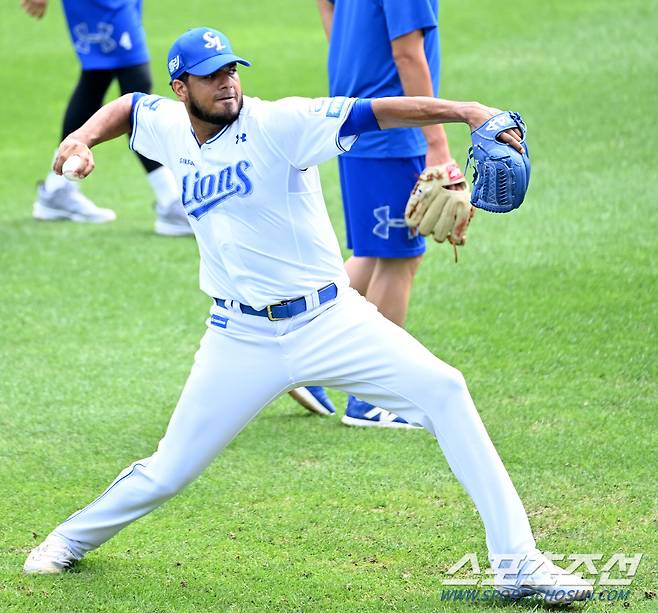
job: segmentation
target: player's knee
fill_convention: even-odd
[[[149,480],[154,498],[161,502],[163,502],[174,496],[184,488],[194,478],[189,478],[184,474],[165,474],[161,475],[156,473],[150,473]]]
[[[405,259],[407,263],[408,273],[413,277],[417,272],[423,258],[422,254],[420,255]]]
[[[189,482],[174,478],[173,478],[166,481],[162,480],[156,484],[157,488],[158,499],[165,501],[174,496],[184,488]]]
[[[467,392],[467,386],[466,381],[462,373],[456,368],[442,363],[432,372],[431,377],[434,383],[432,387],[435,397],[436,406],[443,406],[447,400],[456,395],[461,395]]]
[[[446,378],[446,386],[450,392],[455,393],[462,393],[467,390],[467,386],[465,378],[461,371],[453,367],[449,367],[449,371]]]
[[[378,258],[376,264],[380,274],[406,274],[410,276],[414,276],[418,269],[422,260],[423,254],[411,257],[387,258]]]

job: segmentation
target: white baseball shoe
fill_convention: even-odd
[[[495,580],[495,588],[498,593],[511,599],[533,596],[540,596],[547,604],[564,604],[589,599],[594,589],[593,583],[577,575],[567,573],[564,569],[557,566],[538,550],[527,555],[514,570],[510,569],[510,574],[505,574],[504,568],[496,570]]]
[[[74,563],[80,559],[71,551],[66,543],[59,537],[52,532],[42,543],[31,551],[23,566],[23,571],[27,574],[56,574],[61,573],[70,568]]]
[[[46,190],[43,183],[39,184],[37,191],[37,198],[33,206],[33,217],[38,220],[45,221],[67,220],[84,223],[106,223],[116,219],[116,213],[110,209],[97,207],[91,200],[82,194],[78,184],[68,181],[67,184],[53,191]]]
[[[184,236],[193,235],[193,231],[189,223],[187,215],[180,200],[176,199],[165,207],[156,204],[156,210],[155,233],[164,236]]]

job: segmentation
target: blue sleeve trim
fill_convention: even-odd
[[[367,98],[365,99],[357,99],[353,105],[348,115],[339,132],[339,137],[358,135],[367,132],[379,131],[381,129],[378,123],[372,108],[372,99]]]
[[[424,36],[428,31],[439,28],[436,23],[428,23],[424,25],[403,27],[393,32],[389,32],[389,39],[391,42],[401,37],[409,34],[418,30],[422,31]]]
[[[434,0],[406,0],[402,2],[398,0],[382,0],[380,3],[382,7],[386,22],[390,41],[418,30],[425,32],[430,29],[438,27],[438,2]]]
[[[137,124],[137,107],[139,100],[147,94],[137,92],[132,94],[131,104],[130,123],[131,131],[131,135],[129,141],[129,146],[131,150],[134,150],[134,141]]]

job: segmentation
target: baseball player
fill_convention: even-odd
[[[404,325],[414,277],[425,251],[425,239],[420,234],[411,232],[404,219],[405,206],[416,181],[425,167],[445,176],[452,190],[461,190],[461,197],[468,199],[467,183],[451,155],[445,131],[440,124],[422,127],[367,133],[347,152],[338,159],[348,247],[354,253],[345,263],[351,286],[377,306],[381,313],[400,326]],[[329,43],[328,73],[330,94],[367,98],[391,96],[436,96],[438,91],[440,62],[438,19],[438,0],[379,1],[365,0],[316,0]],[[342,421],[345,425],[396,428],[412,428],[403,418],[350,394]],[[302,405],[321,415],[324,411],[302,398],[297,398]],[[314,396],[319,397],[319,391],[311,390]]]
[[[94,169],[90,147],[129,132],[131,148],[172,168],[200,249],[200,288],[212,298],[210,317],[189,377],[165,433],[153,455],[127,466],[97,499],[62,522],[28,557],[23,569],[29,573],[59,573],[132,522],[156,508],[196,478],[261,409],[284,392],[301,385],[322,385],[353,393],[433,432],[453,471],[472,498],[485,525],[488,548],[493,560],[500,560],[496,586],[523,595],[564,588],[568,600],[583,598],[592,590],[590,584],[553,566],[537,549],[523,505],[479,417],[461,373],[437,358],[349,286],[337,241],[326,212],[316,165],[351,148],[361,133],[404,126],[456,121],[477,127],[497,111],[476,103],[458,103],[428,97],[368,99],[335,98],[290,98],[269,102],[242,95],[237,65],[250,63],[233,52],[228,38],[217,30],[203,27],[188,31],[174,42],[167,58],[172,87],[178,101],[142,93],[127,94],[103,107],[87,123],[61,143],[54,168],[58,174],[67,159],[79,155],[78,176],[85,177]],[[498,138],[520,150],[519,134],[509,129]]]
[[[151,92],[151,77],[144,29],[141,22],[142,0],[95,0],[91,2],[64,0],[62,2],[73,45],[82,67],[80,77],[69,101],[63,120],[62,139],[78,128],[101,107],[105,94],[115,77],[122,93],[137,91]],[[90,199],[81,193],[78,184],[66,180],[51,170],[44,182],[39,184],[33,210],[33,218],[46,221],[59,220],[94,223],[110,222],[116,218],[114,211],[96,206]],[[160,164],[137,153],[138,158],[146,172],[156,198],[155,233],[167,236],[191,235],[192,231],[182,208],[175,180],[171,172]],[[37,18],[44,16],[49,0],[21,0],[21,5],[27,13]]]

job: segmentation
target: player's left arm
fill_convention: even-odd
[[[434,92],[430,69],[425,52],[424,41],[425,37],[424,30],[418,29],[391,40],[392,53],[405,96],[433,96]],[[426,166],[434,166],[450,162],[452,158],[444,128],[440,125],[430,125],[422,128],[427,143]]]
[[[321,19],[323,28],[325,32],[327,40],[330,40],[333,22],[333,17],[334,7],[333,0],[317,0],[317,6]]]
[[[372,110],[380,130],[401,127],[421,127],[434,124],[457,123],[466,123],[472,131],[478,128],[493,116],[502,112],[498,109],[489,107],[474,101],[470,102],[452,101],[438,98],[420,97],[392,97],[372,99]],[[498,136],[499,140],[511,146],[521,153],[525,152],[521,143],[522,135],[518,129],[510,129],[503,132]]]
[[[94,170],[94,160],[90,149],[96,145],[131,132],[131,124],[130,120],[133,94],[126,94],[107,104],[100,109],[80,128],[72,133],[63,140],[59,147],[57,156],[52,169],[61,176],[63,163],[71,156],[76,155],[80,157],[82,161],[76,172],[82,179],[87,176]]]

